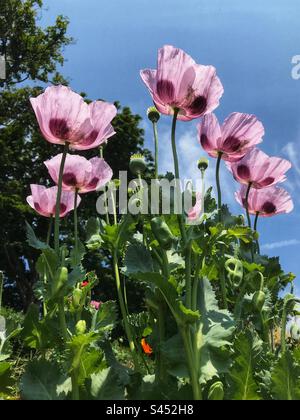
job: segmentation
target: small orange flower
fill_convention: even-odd
[[[146,342],[145,338],[144,337],[141,341],[141,345],[145,354],[150,355],[154,354],[153,353],[153,350],[151,346]]]

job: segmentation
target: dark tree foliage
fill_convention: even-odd
[[[62,148],[51,144],[44,140],[39,130],[29,99],[41,93],[44,87],[34,86],[16,88],[16,84],[27,79],[37,82],[66,83],[61,75],[55,71],[57,66],[63,64],[63,48],[72,41],[66,34],[69,21],[60,15],[53,26],[43,29],[38,26],[38,18],[42,8],[42,1],[1,0],[0,27],[0,53],[6,56],[7,77],[0,90],[0,201],[0,268],[5,274],[5,284],[4,303],[19,309],[26,309],[34,299],[33,286],[37,279],[34,266],[37,256],[34,250],[26,244],[25,221],[35,225],[37,234],[41,239],[45,239],[48,227],[48,220],[36,215],[26,203],[26,198],[30,193],[30,183],[53,186],[43,162],[58,153],[62,153]],[[120,104],[116,103],[119,112],[113,123],[117,134],[110,140],[104,152],[104,157],[112,167],[117,179],[119,170],[127,170],[130,157],[133,153],[143,152],[151,163],[151,155],[147,150],[143,150],[144,132],[139,126],[141,117],[134,115],[128,107],[121,108]],[[94,269],[93,264],[101,281],[101,299],[114,295],[109,270],[105,268],[109,262],[102,252],[87,259],[86,264]],[[81,217],[81,235],[84,236],[84,221],[91,216],[96,216],[96,206],[97,194],[89,194],[84,196],[83,202],[79,212]],[[84,154],[88,159],[98,154],[100,150],[95,149]],[[72,216],[62,222],[72,226]]]
[[[64,47],[72,42],[72,38],[68,37],[66,34],[69,22],[68,19],[62,16],[58,16],[54,25],[44,29],[37,25],[37,21],[41,15],[43,4],[43,0],[1,0],[0,5],[0,55],[4,56],[6,60],[6,77],[5,86],[11,86],[22,81],[29,79],[37,81],[49,82],[56,78],[56,69],[58,64],[62,65],[64,62],[64,58],[62,54]]]

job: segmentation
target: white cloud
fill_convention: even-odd
[[[300,245],[300,240],[294,239],[290,239],[292,240],[287,240],[276,242],[264,244],[261,248],[265,250],[272,250],[281,248],[285,247],[294,246]]]

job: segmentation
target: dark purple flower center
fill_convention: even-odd
[[[244,179],[242,180],[250,181],[250,171],[248,166],[246,165],[239,165],[237,168],[237,174],[239,178]]]
[[[260,182],[260,184],[262,187],[266,187],[274,183],[274,178],[272,177],[268,177],[266,178]]]
[[[53,118],[49,120],[49,128],[52,134],[56,137],[63,140],[67,140],[69,137],[70,130],[67,124],[66,120],[63,119]]]
[[[228,153],[232,153],[236,152],[240,149],[242,144],[240,140],[232,136],[228,136],[223,143],[223,148],[224,152]]]
[[[88,187],[92,188],[96,188],[98,184],[99,180],[99,178],[97,177],[95,177],[89,182]]]
[[[96,140],[98,136],[99,132],[100,131],[94,130],[85,137],[83,142],[81,143],[85,145],[90,145],[94,143]]]
[[[60,215],[61,215],[66,211],[67,207],[64,203],[61,203],[60,206]],[[56,204],[53,208],[52,213],[52,215],[55,215],[56,213]]]
[[[157,93],[157,94],[163,103],[164,102],[170,104],[174,101],[175,91],[174,85],[171,81],[162,79],[162,80],[157,81],[156,89]]]
[[[35,201],[34,206],[37,212],[41,212],[42,211],[41,207],[39,203],[36,202]]]
[[[189,112],[194,115],[202,114],[206,109],[207,105],[207,99],[203,96],[197,96],[188,107]]]
[[[71,186],[76,187],[77,185],[77,180],[75,174],[71,173],[65,173],[63,176],[63,183],[68,186]]]
[[[272,214],[276,212],[276,206],[271,202],[268,201],[264,203],[262,207],[262,212],[266,214]]]
[[[206,134],[202,134],[200,140],[202,147],[205,149],[209,148],[210,146],[209,140]]]

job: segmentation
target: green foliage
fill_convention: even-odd
[[[272,370],[271,380],[272,382],[271,388],[272,390],[272,395],[275,400],[291,401],[292,400],[300,400],[300,365],[295,362],[293,355],[289,352],[285,352],[287,353],[282,354]]]
[[[48,401],[61,400],[62,396],[58,394],[58,387],[65,382],[65,378],[61,373],[58,365],[42,359],[40,360],[36,360],[28,364],[25,372],[21,380],[21,393],[24,400]]]
[[[198,358],[200,361],[199,370],[200,382],[204,383],[229,371],[230,355],[229,349],[232,345],[232,336],[235,328],[233,319],[231,315],[228,311],[219,309],[218,303],[214,292],[211,285],[207,279],[202,279],[200,286],[198,308],[201,315],[196,335],[197,343]]]
[[[5,84],[9,86],[30,79],[44,82],[48,82],[54,78],[50,76],[56,71],[57,64],[63,65],[64,61],[62,51],[64,47],[72,42],[72,38],[68,37],[66,34],[69,23],[68,19],[62,16],[58,16],[54,25],[42,28],[37,25],[40,13],[42,12],[43,0],[2,0],[0,8],[0,33],[1,43],[0,54],[5,56],[7,60],[6,70],[7,76]]]
[[[261,341],[249,331],[239,334],[234,343],[234,352],[236,356],[234,362],[232,369],[230,370],[231,388],[229,398],[235,400],[241,400],[245,401],[250,400],[260,400],[261,398],[259,394],[259,386],[255,377],[255,373],[257,369],[260,356],[263,350]]]

